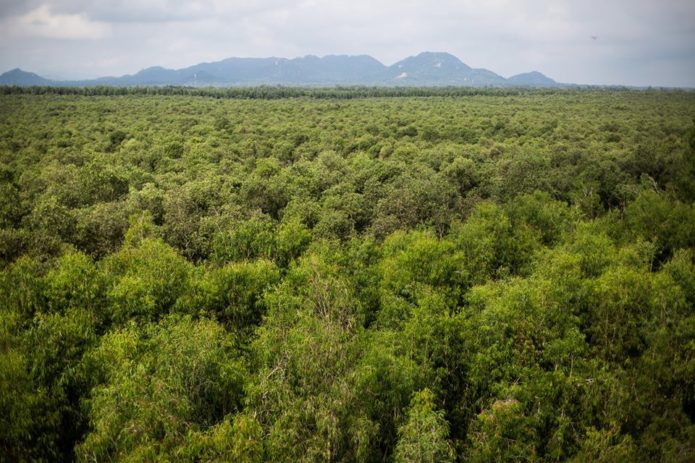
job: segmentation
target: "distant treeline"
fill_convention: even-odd
[[[539,95],[547,95],[572,92],[601,91],[650,91],[689,92],[689,90],[680,90],[655,88],[639,89],[623,87],[574,86],[570,87],[546,88],[516,87],[509,88],[489,87],[463,87],[459,86],[437,87],[379,87],[357,86],[314,87],[263,86],[253,87],[196,87],[174,86],[142,86],[128,87],[106,86],[80,87],[32,86],[0,86],[0,95],[28,94],[35,95],[51,94],[62,95],[105,96],[134,95],[191,96],[231,99],[270,99],[293,98],[334,99],[352,99],[376,97],[445,97],[488,96]]]

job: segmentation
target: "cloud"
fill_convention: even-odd
[[[695,3],[691,0],[557,0],[550,2],[539,0],[109,0],[0,0],[0,68],[22,67],[74,77],[132,73],[152,64],[175,68],[235,56],[271,56],[294,57],[309,54],[369,54],[387,64],[424,50],[452,52],[471,66],[487,68],[506,76],[530,70],[540,71],[562,82],[644,85],[695,85]],[[53,42],[52,38],[70,38],[69,46],[63,41]]]
[[[109,35],[111,29],[110,24],[91,20],[84,14],[61,14],[53,13],[48,5],[44,5],[21,15],[8,17],[2,21],[2,34],[10,39],[19,38],[70,39],[74,40],[85,39],[99,39]]]

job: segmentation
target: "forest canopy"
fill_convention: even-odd
[[[639,461],[692,462],[695,458],[695,99],[693,92],[589,90],[525,91],[509,89],[427,93],[349,89],[230,89],[207,93],[121,89],[117,92],[4,88],[0,97],[0,461],[473,462]]]

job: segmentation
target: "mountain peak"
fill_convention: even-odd
[[[15,68],[0,75],[0,85],[36,86],[49,85],[50,81],[34,73],[25,71],[19,68]]]
[[[526,86],[553,86],[557,85],[557,82],[541,73],[537,71],[530,71],[532,72],[523,73],[512,76],[507,79],[509,83],[513,85]]]
[[[394,66],[401,68],[408,66],[431,66],[437,68],[442,68],[446,67],[458,69],[470,69],[470,67],[465,64],[457,57],[448,53],[442,52],[428,52],[426,51],[404,59],[396,63]]]
[[[31,72],[25,71],[20,68],[14,68],[2,74],[2,76],[37,76],[37,74]]]
[[[415,56],[411,56],[394,64],[389,68],[392,80],[398,84],[423,85],[478,85],[481,78],[474,70],[453,55],[442,52],[422,52]],[[484,76],[482,85],[493,85],[500,84],[504,79],[491,72],[487,71],[489,75]]]
[[[461,63],[460,59],[453,55],[449,53],[445,52],[437,52],[425,51],[416,55],[415,58],[422,59],[428,59],[445,61]]]

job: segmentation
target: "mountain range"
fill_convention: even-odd
[[[294,59],[280,58],[230,58],[215,62],[203,63],[180,69],[168,69],[157,66],[144,69],[135,74],[116,77],[104,77],[87,80],[50,80],[33,73],[15,69],[0,75],[0,85],[38,86],[160,86],[164,85],[191,86],[319,85],[432,86],[456,86],[495,87],[510,86],[551,87],[563,85],[536,71],[520,74],[506,78],[486,69],[471,68],[456,57],[448,53],[425,52],[406,58],[390,66],[385,65],[368,55],[331,55],[320,57],[310,55]]]

